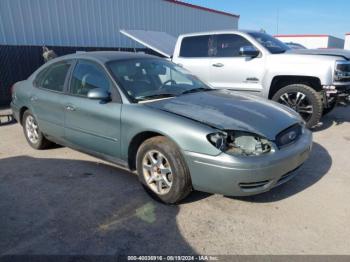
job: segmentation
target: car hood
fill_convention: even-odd
[[[310,55],[319,55],[336,56],[341,57],[345,59],[350,60],[350,51],[338,49],[303,49],[295,50],[297,49],[292,49],[287,52],[289,53],[301,54]]]
[[[200,122],[221,130],[239,130],[246,131],[258,134],[274,141],[277,134],[294,124],[302,121],[299,115],[292,110],[286,107],[271,101],[254,96],[235,92],[227,90],[216,90],[212,91],[202,92],[178,96],[173,98],[154,101],[144,104],[150,107],[175,114]]]

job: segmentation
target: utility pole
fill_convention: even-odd
[[[277,10],[276,23],[276,33],[278,36],[279,32],[279,6],[277,6]]]

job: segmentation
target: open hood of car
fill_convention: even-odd
[[[149,48],[162,55],[168,58],[172,57],[176,44],[177,38],[168,34],[164,32],[155,31],[141,30],[128,30],[124,29],[119,32],[126,36],[144,46]]]
[[[216,90],[183,95],[169,99],[159,100],[147,103],[145,105],[161,110],[176,114],[208,125],[221,130],[239,130],[246,131],[258,134],[274,141],[277,134],[296,123],[301,122],[301,119],[298,114],[290,109],[271,101],[249,95],[243,95],[227,90]]]
[[[345,59],[350,60],[350,51],[339,49],[291,49],[293,50],[288,50],[288,53],[292,53],[310,55],[321,55],[336,56],[341,57]]]

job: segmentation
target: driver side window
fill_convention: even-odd
[[[94,63],[93,62],[81,60],[76,65],[72,75],[70,87],[70,94],[86,97],[89,91],[96,88],[102,88],[110,92],[110,82],[103,69]]]
[[[231,34],[219,34],[221,35],[216,35],[213,40],[213,44],[216,51],[214,55],[216,57],[239,57],[240,55],[240,48],[248,46],[254,47],[248,40],[243,37],[239,35]]]

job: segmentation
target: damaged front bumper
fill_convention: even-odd
[[[236,157],[223,153],[217,156],[211,156],[187,151],[183,152],[190,171],[193,186],[195,190],[211,193],[216,193],[228,196],[244,196],[257,194],[268,191],[274,187],[281,185],[296,175],[293,171],[302,165],[309,156],[312,146],[312,135],[309,130],[305,130],[304,134],[293,144],[285,148],[280,149],[262,156],[250,157]]]

